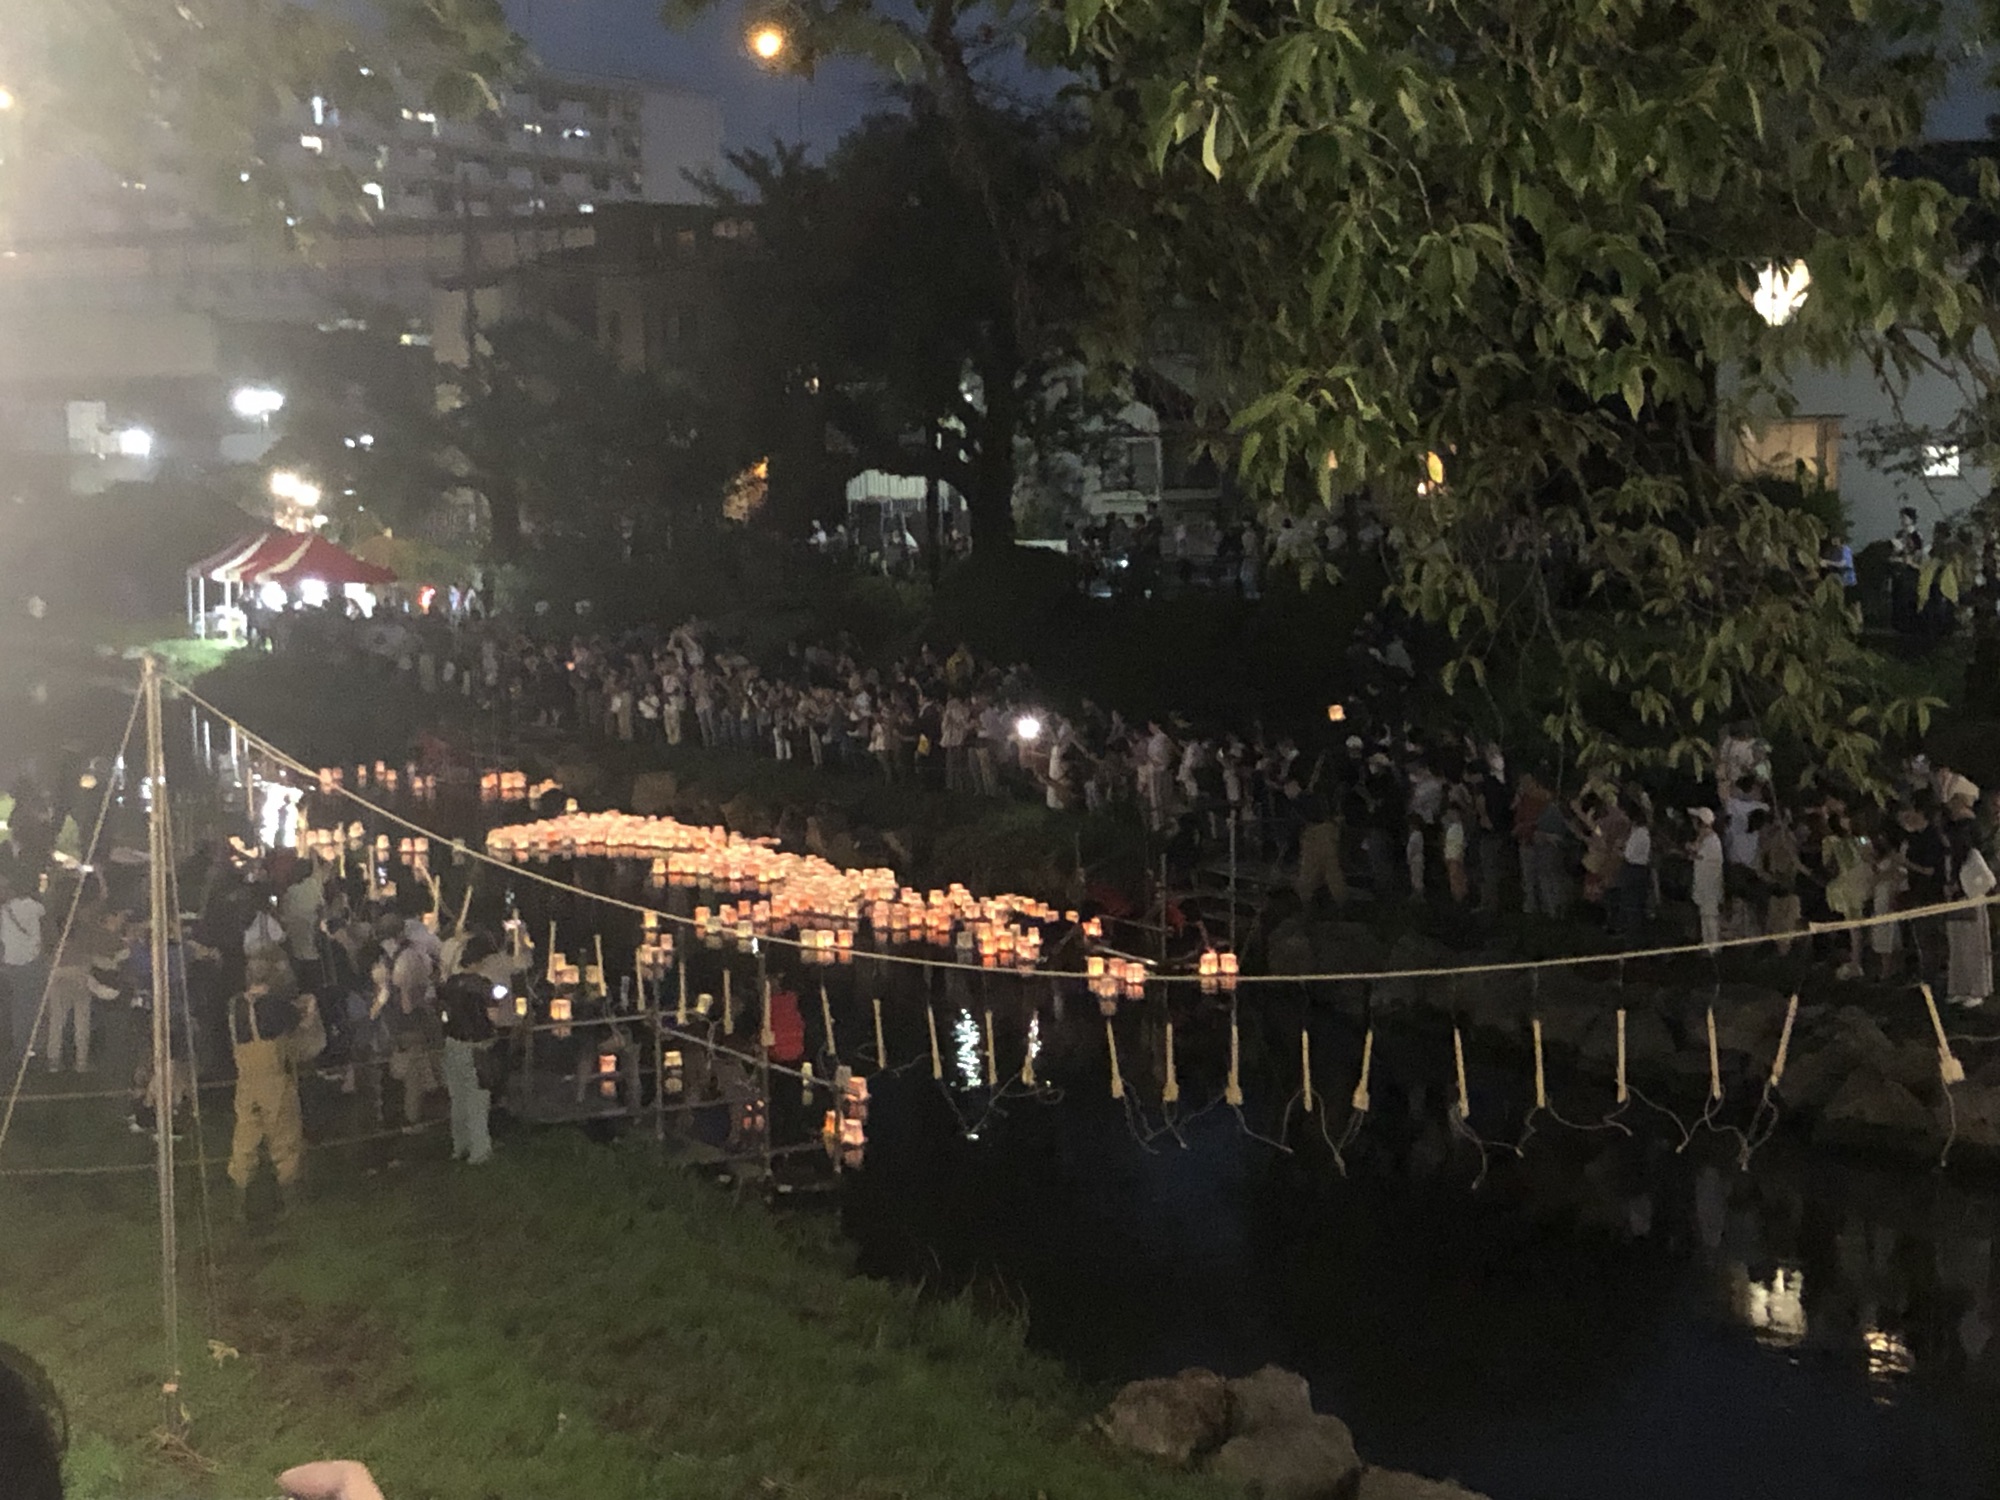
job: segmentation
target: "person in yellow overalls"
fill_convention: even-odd
[[[262,1147],[270,1156],[283,1207],[290,1205],[301,1168],[304,1147],[296,1069],[319,1052],[324,1036],[312,995],[300,996],[291,968],[278,949],[252,957],[247,969],[245,991],[231,1003],[230,1021],[236,1071],[235,1121],[228,1175],[237,1190],[239,1214]]]

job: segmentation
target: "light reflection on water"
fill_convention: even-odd
[[[953,1023],[954,1060],[960,1086],[967,1089],[977,1089],[984,1081],[980,1032],[978,1024],[970,1009],[960,1009]]]
[[[1914,1373],[1916,1362],[1914,1351],[1900,1335],[1885,1329],[1871,1326],[1863,1331],[1863,1342],[1867,1352],[1867,1368],[1870,1381],[1877,1389],[1873,1398],[1878,1405],[1891,1405],[1894,1401],[1894,1387],[1899,1380]]]
[[[1739,1265],[1731,1267],[1734,1315],[1754,1332],[1758,1342],[1774,1348],[1789,1348],[1803,1341],[1807,1333],[1807,1319],[1804,1301],[1804,1269],[1781,1265],[1765,1280],[1750,1279],[1746,1269]]]

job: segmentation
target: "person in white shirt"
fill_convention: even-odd
[[[42,945],[42,925],[46,910],[32,894],[9,890],[0,906],[0,983],[5,986],[11,1020],[9,1062],[17,1067],[22,1056],[35,1051],[35,1032],[46,986],[48,968]]]
[[[1721,939],[1720,913],[1723,897],[1723,846],[1715,828],[1715,813],[1706,807],[1688,809],[1695,822],[1695,836],[1689,851],[1693,864],[1692,897],[1699,914],[1702,944],[1711,953],[1718,951]]]
[[[1652,876],[1653,840],[1645,807],[1629,804],[1625,809],[1630,825],[1622,850],[1615,891],[1615,918],[1619,934],[1629,940],[1637,937],[1650,903]]]

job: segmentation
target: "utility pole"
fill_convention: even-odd
[[[161,1291],[167,1373],[161,1389],[166,1430],[177,1434],[181,1429],[177,1230],[175,1195],[174,1102],[176,1094],[171,1043],[173,986],[170,970],[169,924],[174,918],[170,900],[170,851],[158,660],[150,653],[144,659],[141,685],[147,741],[150,952],[152,971],[152,1061],[155,1097],[155,1160],[161,1245]]]

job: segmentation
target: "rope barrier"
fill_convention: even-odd
[[[106,775],[103,794],[89,840],[83,850],[76,882],[26,1038],[15,1039],[21,1055],[10,1086],[5,1112],[0,1115],[0,1152],[4,1149],[31,1059],[31,1043],[44,1024],[60,961],[67,949],[82,900],[85,881],[84,868],[93,865],[114,793],[116,775]],[[132,709],[121,737],[114,764],[122,764],[145,700],[135,692]],[[156,787],[153,794],[164,797],[165,787]]]
[[[109,1175],[155,1171],[154,1162],[105,1165],[0,1168],[0,1178],[24,1178]],[[408,1126],[319,1142],[305,1142],[304,1148],[307,1152],[335,1149],[391,1138],[406,1138],[436,1129],[445,1122],[425,1121]],[[213,1159],[206,1157],[182,1164],[183,1171],[203,1171]]]
[[[1236,985],[1343,983],[1526,973],[1629,961],[1713,955],[1721,951],[1795,942],[1800,938],[1844,933],[2000,906],[2000,890],[1992,894],[1832,922],[1810,923],[1789,932],[1732,937],[1710,944],[1698,942],[1539,959],[1393,969],[1329,971],[1310,974],[1232,975]],[[511,873],[518,878],[618,909],[694,928],[693,919],[599,892],[496,857],[373,802],[341,783],[332,792],[386,821],[452,849],[458,856]],[[240,734],[275,761],[317,785],[317,772],[223,711],[182,682],[169,678],[165,684]],[[995,970],[955,960],[855,949],[853,961],[896,964],[990,976]],[[1153,973],[1148,982],[1182,985],[1201,984],[1204,976],[1190,973]],[[797,939],[760,933],[758,941],[799,951],[807,946]],[[1039,971],[1081,977],[1073,971]]]

